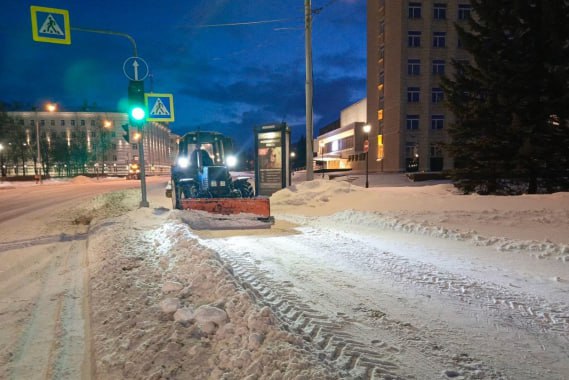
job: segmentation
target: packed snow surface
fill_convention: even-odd
[[[73,213],[74,222],[88,224],[88,258],[91,343],[96,379],[481,379],[569,379],[569,192],[546,195],[496,196],[460,195],[450,184],[442,182],[411,183],[402,175],[372,175],[369,189],[362,187],[363,177],[320,178],[307,182],[296,172],[292,186],[271,195],[271,212],[277,222],[269,229],[259,229],[231,217],[228,231],[218,219],[213,229],[191,229],[191,225],[204,220],[199,215],[170,209],[170,200],[161,195],[150,197],[151,208],[136,209],[138,192],[129,191],[101,196]]]

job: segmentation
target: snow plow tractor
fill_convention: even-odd
[[[172,197],[173,209],[193,211],[188,215],[187,221],[193,229],[231,229],[254,228],[269,228],[274,222],[274,218],[270,214],[270,206],[269,199],[265,197],[255,197],[253,189],[248,177],[232,177],[229,168],[236,164],[236,160],[232,153],[232,140],[216,132],[204,132],[200,131],[187,133],[179,140],[177,161],[172,168],[171,180],[165,195]]]

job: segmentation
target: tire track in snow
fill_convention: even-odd
[[[544,333],[554,334],[566,340],[567,320],[567,304],[553,303],[542,298],[518,292],[490,282],[478,281],[462,274],[443,271],[433,265],[423,263],[386,251],[378,252],[369,241],[360,236],[346,233],[339,229],[320,229],[312,227],[301,227],[302,237],[278,242],[279,247],[271,247],[271,243],[259,243],[264,250],[272,252],[271,258],[292,253],[297,247],[293,241],[302,241],[305,252],[325,252],[330,261],[334,261],[336,257],[360,267],[401,287],[416,289],[421,287],[457,301],[458,308],[487,310],[490,320],[498,325],[516,327],[532,333],[545,339]],[[257,295],[259,300],[272,308],[285,326],[304,335],[317,349],[330,348],[329,352],[324,351],[325,357],[347,370],[366,362],[366,354],[376,348],[359,341],[352,360],[344,360],[353,352],[347,344],[354,344],[354,340],[340,332],[342,326],[330,322],[322,323],[323,314],[316,311],[286,289],[287,285],[271,280],[246,251],[250,249],[247,242],[228,239],[220,243],[204,241],[206,245],[214,249],[236,269],[236,273],[245,287],[249,286]],[[453,354],[439,345],[429,352],[424,343],[418,342],[415,347],[425,354],[426,358],[439,359],[443,365],[453,361],[456,367],[443,371],[447,378],[462,376],[466,379],[484,378],[499,379],[505,376],[474,357],[457,352]],[[361,371],[370,379],[385,375],[401,374],[405,367],[398,364],[396,356],[386,362],[385,357],[375,357],[374,369]],[[404,330],[406,325],[380,316],[381,326]],[[423,335],[419,332],[416,336],[422,336],[426,342],[428,335]],[[521,369],[522,373],[530,374],[529,369]],[[410,333],[406,336],[413,341],[415,337]],[[251,238],[250,244],[258,243],[255,238]],[[258,253],[259,246],[250,250]],[[370,313],[376,310],[365,310]]]
[[[394,379],[414,378],[410,376],[401,377],[402,370],[393,357],[387,352],[387,347],[383,347],[384,351],[372,351],[365,345],[355,340],[348,334],[341,333],[341,324],[331,321],[329,317],[312,308],[303,302],[299,297],[287,292],[280,286],[269,279],[251,263],[245,258],[219,252],[222,258],[231,265],[237,278],[242,286],[252,292],[258,302],[271,308],[286,331],[300,334],[316,351],[320,352],[319,357],[332,363],[343,372],[346,378],[354,378],[370,380],[375,379]]]

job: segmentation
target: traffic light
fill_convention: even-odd
[[[124,124],[121,126],[125,133],[123,135],[124,140],[128,143],[130,142],[130,137],[129,124]]]
[[[129,83],[128,92],[129,106],[129,110],[128,112],[129,116],[130,124],[135,126],[139,126],[143,125],[146,118],[146,108],[144,94],[144,82],[131,80]]]

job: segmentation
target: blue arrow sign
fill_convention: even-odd
[[[173,95],[169,94],[145,93],[146,107],[147,105],[148,113],[147,121],[168,122],[172,122],[175,120],[174,115],[174,110]]]

